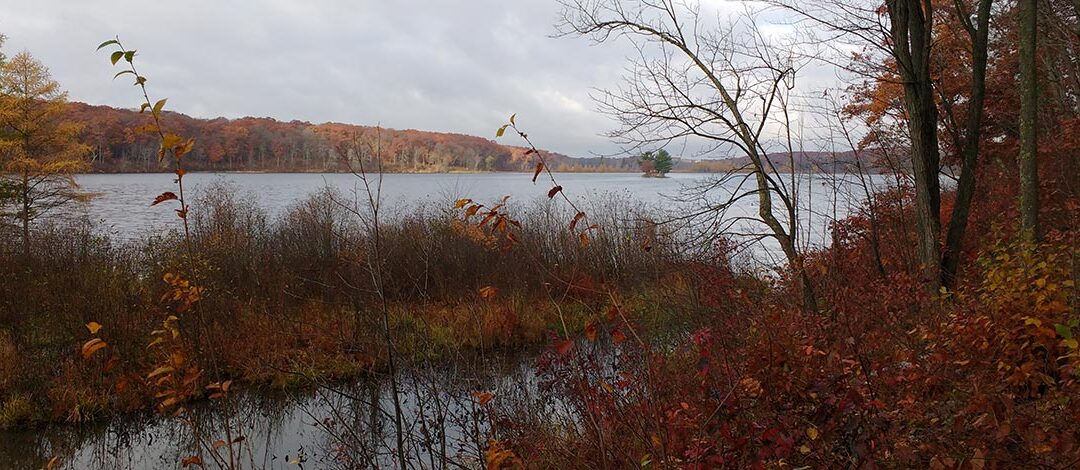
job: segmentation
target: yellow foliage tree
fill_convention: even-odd
[[[31,222],[53,209],[73,201],[86,199],[79,190],[73,175],[89,168],[85,158],[90,148],[77,140],[81,125],[65,120],[67,96],[43,64],[24,51],[0,64],[0,165],[0,216],[14,218],[21,227],[24,253],[29,251]]]

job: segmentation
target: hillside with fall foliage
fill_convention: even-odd
[[[527,155],[524,147],[501,144],[485,137],[409,129],[402,130],[338,123],[313,123],[295,120],[287,122],[261,117],[199,119],[177,112],[165,111],[162,119],[180,134],[194,137],[197,143],[187,158],[191,169],[197,171],[334,172],[350,170],[342,158],[345,147],[359,140],[373,155],[377,150],[383,157],[384,171],[407,173],[510,171],[532,172],[536,162]],[[67,118],[82,126],[80,139],[92,148],[88,159],[94,172],[149,172],[166,171],[158,162],[159,143],[152,134],[138,132],[137,128],[148,123],[149,115],[134,110],[75,102],[68,104]],[[855,153],[850,152],[797,152],[792,155],[772,155],[771,159],[778,170],[802,172],[855,172]],[[638,172],[638,157],[574,157],[544,150],[546,160],[553,170],[564,172]],[[676,159],[674,172],[715,173],[750,170],[747,157],[702,159]],[[872,159],[864,158],[867,171],[874,167]]]
[[[198,171],[273,171],[277,172],[348,171],[341,158],[344,144],[360,141],[373,153],[378,152],[383,156],[384,171],[401,172],[501,171],[530,171],[535,163],[526,157],[524,148],[500,144],[486,138],[461,134],[391,129],[336,123],[314,124],[297,120],[286,122],[260,117],[200,119],[176,112],[164,112],[163,119],[169,127],[184,135],[193,136],[198,143],[187,159],[190,169]],[[146,172],[163,171],[157,157],[159,146],[153,135],[136,132],[136,128],[147,123],[150,115],[131,110],[76,102],[69,104],[68,118],[83,125],[82,140],[91,147],[90,161],[95,172]],[[576,159],[553,152],[545,152],[553,167],[594,171],[636,171],[636,164],[630,159],[599,162],[595,159]]]

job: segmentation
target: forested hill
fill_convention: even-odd
[[[495,171],[530,171],[535,164],[521,147],[503,145],[490,139],[468,135],[411,130],[400,130],[334,123],[315,124],[299,121],[284,122],[269,118],[199,119],[175,112],[165,112],[163,118],[166,130],[197,139],[192,153],[185,157],[187,167],[192,170],[297,172],[302,171],[346,171],[340,156],[355,141],[367,153],[377,146],[383,157],[385,171],[404,172]],[[157,158],[158,142],[155,136],[133,130],[149,122],[149,115],[130,110],[75,102],[69,104],[69,118],[83,124],[82,139],[93,148],[90,158],[95,172],[139,172],[164,171]],[[596,159],[574,159],[558,153],[544,152],[553,169],[600,171],[638,171],[633,159],[606,159],[602,164]]]
[[[383,158],[385,172],[532,171],[537,161],[521,147],[501,144],[486,138],[461,134],[391,129],[336,123],[314,124],[302,121],[284,122],[269,118],[201,119],[166,111],[163,116],[166,131],[195,138],[196,144],[192,153],[185,157],[187,168],[197,171],[333,172],[349,170],[340,156],[352,146],[370,154],[377,147]],[[149,122],[151,116],[132,110],[75,102],[69,104],[69,118],[83,124],[82,140],[93,148],[89,159],[95,172],[144,172],[167,171],[157,160],[158,141],[155,135],[137,132],[136,128]],[[638,172],[639,168],[636,157],[575,158],[545,150],[544,155],[553,170],[587,172]],[[852,171],[852,154],[846,153],[805,152],[794,155],[795,171],[834,172]],[[676,159],[674,172],[727,172],[747,168],[747,158],[736,158],[692,161]],[[778,170],[789,171],[793,166],[786,155],[772,157]]]

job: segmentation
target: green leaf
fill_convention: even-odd
[[[124,52],[122,51],[115,51],[117,52],[113,52],[110,59],[112,64],[114,65],[124,56]]]
[[[1067,340],[1073,337],[1072,333],[1071,328],[1066,325],[1060,324],[1055,324],[1055,329],[1058,334]]]
[[[155,103],[152,109],[153,115],[158,116],[159,115],[167,100],[168,99],[161,99]]]
[[[119,43],[116,39],[112,39],[104,42],[99,45],[96,50],[99,50],[110,45],[115,44],[119,44]]]
[[[506,129],[509,125],[507,124],[502,126],[497,130],[496,137],[502,137],[504,134]]]
[[[132,50],[133,51],[129,51],[125,52],[124,57],[127,62],[131,63],[135,55],[136,51]]]
[[[114,75],[114,79],[115,79],[122,75],[127,74],[134,74],[134,72],[130,70],[124,70],[119,72]]]

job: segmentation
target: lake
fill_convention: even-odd
[[[707,205],[726,200],[734,192],[740,190],[740,180],[732,180],[701,193],[699,188],[717,179],[719,175],[674,173],[665,178],[646,178],[637,173],[566,173],[555,175],[566,195],[580,204],[610,198],[624,198],[655,209],[658,219],[701,209]],[[149,205],[155,196],[165,191],[175,191],[173,174],[86,174],[76,178],[83,190],[97,195],[88,203],[63,209],[65,214],[84,214],[99,224],[102,231],[117,239],[126,239],[177,225],[177,219],[169,208]],[[446,209],[458,198],[468,198],[487,203],[508,195],[512,205],[546,200],[551,183],[542,177],[534,184],[530,175],[522,173],[462,173],[458,174],[385,174],[382,183],[383,206],[391,210]],[[210,186],[217,183],[228,184],[239,193],[251,195],[271,217],[281,214],[293,203],[327,187],[348,193],[365,189],[362,182],[352,174],[286,173],[191,173],[184,178],[190,200],[195,200]],[[787,184],[793,183],[799,187],[800,224],[805,232],[801,235],[806,246],[819,246],[827,240],[827,221],[849,215],[865,197],[855,175],[803,175],[781,175]],[[731,232],[763,232],[764,226],[737,218],[757,215],[757,197],[747,197],[737,201],[722,216],[735,222]],[[778,262],[778,248],[774,241],[767,240],[751,248],[752,254],[768,263]],[[868,176],[870,186],[880,188],[889,184],[884,176]],[[742,182],[743,191],[754,183]]]

